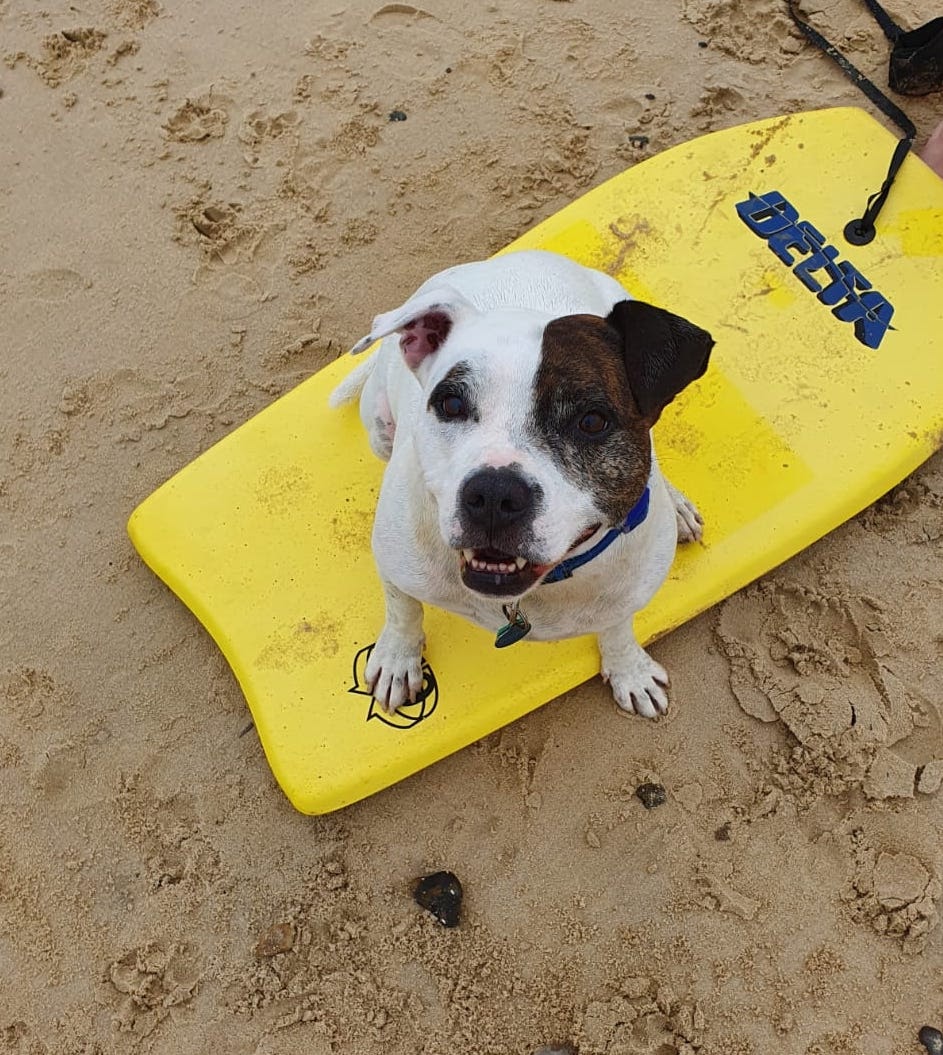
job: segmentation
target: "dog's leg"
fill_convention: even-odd
[[[601,657],[601,673],[604,681],[608,682],[616,702],[621,709],[650,718],[666,713],[668,705],[668,690],[669,679],[665,670],[647,655],[635,639],[631,626],[622,625],[599,633],[598,640]]]
[[[368,434],[369,443],[374,454],[383,461],[390,461],[396,429],[395,421],[387,393],[382,390],[377,391],[372,385],[366,388],[361,404],[361,418]]]
[[[679,542],[701,542],[703,534],[703,519],[696,507],[682,492],[665,479],[665,483],[675,509],[677,525],[677,537]]]
[[[371,653],[366,669],[366,679],[374,698],[389,714],[409,700],[414,700],[422,685],[422,652],[425,642],[423,631],[423,609],[420,603],[384,580],[383,584],[386,601],[386,623]]]

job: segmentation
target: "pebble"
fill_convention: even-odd
[[[395,110],[389,113],[389,120],[392,122],[401,122],[407,120],[407,114],[401,110]]]
[[[919,1030],[918,1037],[919,1041],[924,1045],[929,1055],[943,1055],[943,1032],[934,1027],[928,1026],[924,1026]]]
[[[459,921],[463,891],[461,883],[453,873],[446,871],[441,871],[419,878],[415,883],[413,891],[414,900],[422,907],[430,911],[443,926],[454,927]]]
[[[280,923],[272,926],[261,936],[255,947],[256,955],[263,958],[269,958],[281,953],[290,951],[294,944],[294,927],[289,923]]]
[[[646,809],[652,809],[665,803],[667,799],[667,794],[665,789],[661,784],[648,783],[644,783],[637,787],[635,793]]]

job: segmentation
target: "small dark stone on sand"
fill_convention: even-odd
[[[280,923],[269,928],[260,938],[255,948],[256,957],[269,958],[281,953],[290,951],[294,944],[294,927],[289,923]]]
[[[649,144],[650,140],[647,135],[637,134],[631,134],[628,138],[630,144],[634,147],[641,148],[646,146]]]
[[[389,120],[392,122],[401,122],[407,120],[407,114],[403,111],[399,110],[395,110],[389,113]]]
[[[649,101],[654,101],[656,97],[654,93],[646,93],[645,95],[645,99]]]
[[[446,871],[441,871],[418,879],[414,885],[413,896],[418,904],[432,913],[442,926],[455,927],[459,921],[463,891],[461,883],[453,873]]]
[[[665,788],[661,784],[648,783],[644,783],[637,788],[635,793],[647,810],[651,809],[663,804],[667,801],[667,796]]]
[[[928,1026],[923,1026],[918,1033],[918,1039],[924,1046],[930,1055],[943,1055],[943,1032],[934,1027]]]
[[[717,841],[729,841],[731,838],[731,823],[728,821],[716,829],[714,834]]]
[[[704,49],[705,49],[709,46],[709,42],[707,41],[699,41],[698,43],[698,47]]]

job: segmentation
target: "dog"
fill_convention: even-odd
[[[379,350],[350,374],[330,395],[333,407],[360,397],[360,413],[374,453],[387,462],[377,505],[372,546],[386,601],[386,621],[366,666],[366,679],[377,702],[390,714],[418,693],[422,685],[423,603],[440,606],[498,634],[498,646],[521,639],[553,640],[593,633],[598,637],[602,674],[620,708],[650,718],[667,712],[669,676],[635,641],[632,615],[646,605],[667,576],[678,541],[701,540],[703,522],[695,506],[662,476],[649,433],[665,406],[706,370],[714,342],[709,333],[677,315],[633,299],[614,278],[552,252],[516,251],[447,269],[426,281],[404,304],[375,318],[370,332],[350,349],[356,355],[380,340]]]

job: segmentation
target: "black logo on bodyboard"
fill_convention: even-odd
[[[389,727],[399,729],[410,729],[431,716],[435,710],[438,702],[438,687],[435,675],[430,665],[424,659],[422,664],[423,682],[415,701],[403,704],[396,712],[389,714],[373,699],[371,691],[366,685],[365,670],[369,658],[375,644],[369,644],[356,653],[353,662],[353,685],[348,691],[354,694],[365,696],[370,699],[366,720],[375,718]]]

